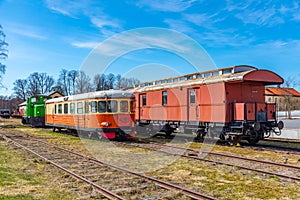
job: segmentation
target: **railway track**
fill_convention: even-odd
[[[279,152],[282,151],[280,152],[285,152],[291,154],[300,155],[300,148],[288,146],[281,146],[274,144],[266,143],[268,144],[257,144],[253,147],[249,147],[252,148],[258,148],[262,149],[271,150]],[[267,142],[269,142],[268,140]],[[275,143],[277,143],[276,141]],[[300,143],[299,144],[300,146]]]
[[[150,150],[157,151],[172,155],[202,161],[208,162],[235,167],[238,167],[239,169],[248,170],[260,173],[265,175],[269,175],[276,176],[282,178],[296,181],[300,181],[300,166],[274,162],[256,159],[252,158],[248,158],[224,153],[220,153],[204,151],[199,152],[199,150],[191,148],[179,147],[172,145],[165,144],[153,142],[132,142],[128,143],[124,142],[120,143],[119,144],[127,146],[142,148]],[[206,156],[201,156],[199,153],[208,155]],[[265,170],[267,169],[271,169],[273,171]]]
[[[114,165],[107,163],[61,147],[30,136],[10,135],[6,135],[0,134],[3,139],[12,144],[27,151],[44,160],[48,163],[58,168],[68,174],[81,181],[82,181],[91,186],[103,197],[114,199],[159,199],[166,198],[195,199],[216,199],[216,198],[203,194],[193,190],[148,176]]]
[[[257,144],[253,146],[248,143],[244,141],[240,142],[243,147],[257,150],[265,150],[278,152],[282,151],[291,154],[300,155],[300,148],[295,146],[300,145],[300,143],[296,142],[287,141],[275,140],[265,139],[267,140],[262,140]],[[169,136],[169,138],[166,138],[165,134],[157,134],[153,137],[156,137],[165,138],[165,141],[169,142],[173,140],[183,141],[190,142],[194,142],[195,137],[184,135],[185,136],[177,135],[176,134],[176,138]],[[228,146],[228,144],[220,141],[215,141],[216,144],[222,146]],[[279,144],[281,143],[285,144],[283,145]],[[286,146],[289,145],[290,143],[290,146]]]

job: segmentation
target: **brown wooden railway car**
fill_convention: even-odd
[[[103,136],[109,139],[113,139],[119,137],[134,136],[134,107],[135,105],[133,93],[116,90],[110,90],[106,91],[102,91],[57,98],[46,101],[46,108],[45,125],[60,129],[63,128],[77,130],[90,133],[94,133],[98,136]]]
[[[162,131],[169,135],[175,131],[186,131],[190,130],[196,133],[198,137],[202,139],[207,135],[211,137],[219,137],[235,143],[242,139],[246,139],[251,143],[255,143],[264,138],[269,136],[271,131],[275,131],[276,127],[283,128],[282,122],[278,123],[276,117],[276,105],[265,103],[264,91],[266,85],[283,84],[283,79],[273,72],[266,70],[261,70],[254,67],[242,65],[210,71],[192,74],[171,78],[138,84],[134,90],[137,104],[136,115],[136,120],[139,127],[144,127],[146,131]]]

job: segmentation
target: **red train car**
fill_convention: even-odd
[[[182,132],[193,131],[199,139],[203,139],[205,136],[216,137],[226,140],[233,144],[238,143],[241,139],[245,139],[253,144],[270,135],[271,131],[277,131],[283,128],[283,122],[277,122],[276,115],[276,105],[265,103],[264,89],[266,85],[283,84],[283,79],[273,72],[266,70],[261,70],[251,66],[243,65],[198,73],[138,84],[134,90],[137,106],[135,118],[139,127],[149,132],[155,132],[160,131],[164,132],[168,135],[175,131]]]
[[[100,137],[103,136],[109,139],[114,139],[118,137],[133,137],[135,133],[134,130],[134,110],[135,102],[133,93],[124,91],[114,90],[110,90],[106,91],[101,91],[57,98],[51,99],[46,101],[46,111],[45,122],[46,126],[50,126],[55,129],[59,129],[63,128],[82,131],[82,132],[95,134]]]

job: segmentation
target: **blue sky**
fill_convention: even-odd
[[[0,11],[1,15],[0,22],[6,35],[6,40],[9,44],[9,56],[5,63],[7,67],[7,71],[4,77],[4,85],[9,89],[0,91],[2,95],[11,95],[14,81],[19,78],[26,78],[31,72],[45,72],[56,78],[62,68],[69,69],[81,69],[84,62],[90,53],[98,44],[119,33],[138,28],[155,27],[175,30],[186,35],[200,44],[211,58],[218,68],[226,67],[234,65],[246,64],[274,71],[285,78],[293,76],[299,79],[300,49],[300,1],[294,1],[268,0],[264,1],[206,0],[168,0],[164,1],[154,0],[113,0],[109,1],[99,0],[80,0],[76,1],[46,0],[42,1],[30,0],[26,1],[18,0],[0,0]],[[144,66],[146,71],[140,70],[138,78],[143,79],[143,75],[153,73],[151,78],[195,72],[195,68],[189,67],[187,62],[171,52],[163,50],[146,49],[130,52],[117,59],[106,72],[125,74],[140,66]],[[174,74],[161,68],[174,68]],[[174,44],[179,45],[178,41],[174,39]]]

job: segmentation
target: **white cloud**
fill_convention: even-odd
[[[103,55],[112,56],[118,55],[123,52],[127,52],[127,50],[131,51],[135,49],[159,48],[162,49],[171,49],[178,52],[184,52],[188,50],[188,48],[183,45],[179,44],[183,41],[180,39],[175,37],[175,33],[174,35],[157,35],[153,34],[153,36],[145,35],[142,33],[126,34],[126,32],[122,34],[115,36],[109,39],[109,42],[104,41],[99,49]]]
[[[91,20],[92,24],[93,24],[99,28],[107,27],[120,28],[120,25],[116,20],[112,19],[108,19],[107,17],[103,16],[101,17],[91,17]]]
[[[78,48],[85,48],[92,49],[96,47],[99,43],[97,42],[72,42],[71,45]]]
[[[79,14],[86,8],[88,8],[89,4],[89,1],[77,0],[70,0],[67,2],[60,0],[45,0],[45,2],[48,8],[53,11],[70,17],[75,18]]]
[[[243,23],[248,24],[254,24],[262,26],[272,26],[284,23],[284,21],[282,17],[278,16],[276,11],[275,8],[271,7],[273,8],[264,9],[258,10],[260,9],[249,9],[244,11],[237,14],[236,15],[237,18],[243,21]]]
[[[281,24],[285,23],[287,21],[300,21],[300,16],[299,3],[295,1],[275,1],[271,0],[267,1],[258,1],[248,0],[240,2],[233,0],[227,0],[227,5],[225,9],[230,12],[238,19],[239,19],[245,24],[254,24],[259,26],[263,26],[272,27]]]
[[[43,40],[47,39],[46,35],[42,33],[41,32],[37,27],[29,26],[30,25],[18,24],[13,23],[11,24],[10,24],[6,27],[7,31],[11,32],[18,35],[24,36],[30,38],[36,39]]]
[[[220,22],[224,20],[223,18],[219,18],[219,13],[209,14],[203,13],[205,14],[184,14],[183,16],[184,20],[185,20],[194,24],[198,26],[208,28],[210,29],[214,27],[216,23]]]
[[[192,6],[195,1],[196,3],[196,0],[163,0],[165,1],[157,0],[140,0],[136,5],[140,7],[148,7],[154,10],[169,12],[181,12],[187,9]]]
[[[176,30],[180,32],[187,33],[193,33],[197,31],[190,26],[184,21],[182,20],[166,19],[164,21],[169,27],[170,28],[174,30]]]
[[[111,34],[121,30],[122,28],[121,24],[118,19],[113,18],[103,12],[101,5],[101,1],[98,5],[96,1],[86,0],[71,0],[66,3],[65,1],[61,0],[46,0],[46,4],[49,9],[72,18],[79,18],[81,14],[82,15],[85,16],[89,18],[91,23],[92,24],[97,27],[102,34],[106,37],[111,36]]]

